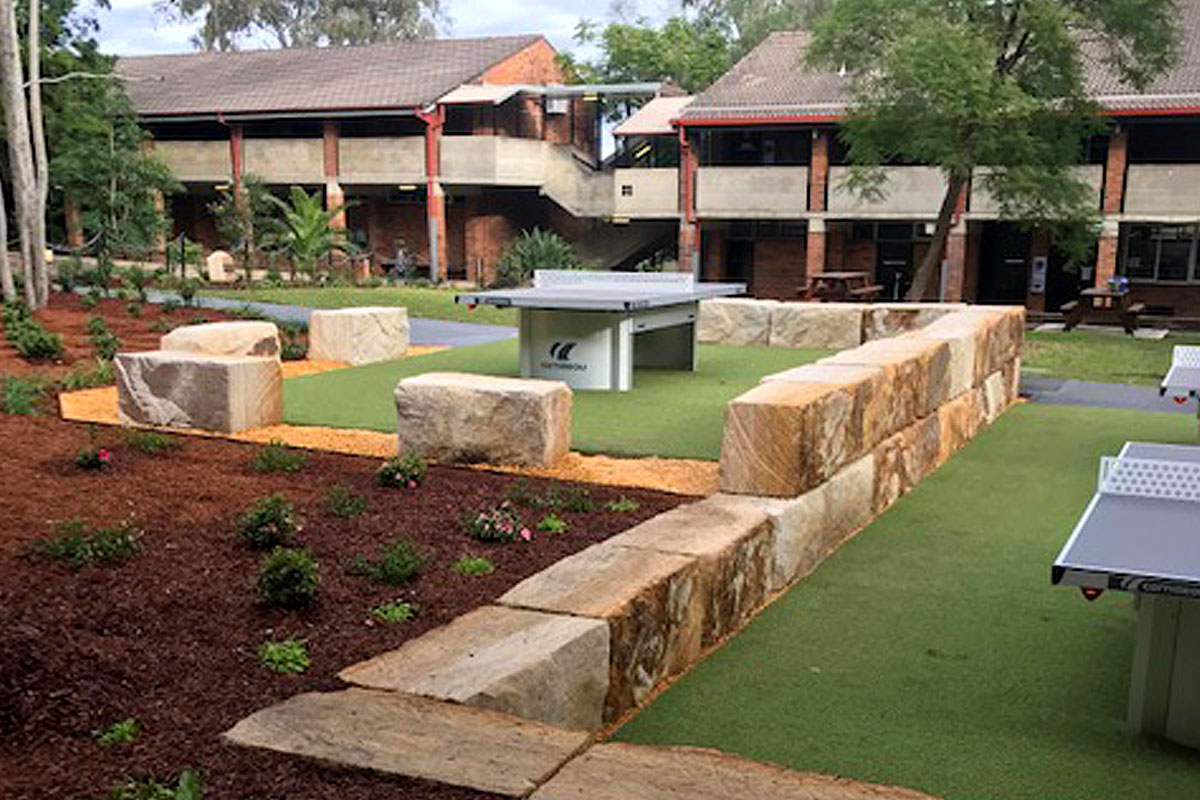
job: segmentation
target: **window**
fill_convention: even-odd
[[[1126,230],[1124,241],[1123,274],[1131,279],[1145,281],[1180,282],[1200,280],[1200,271],[1196,269],[1197,251],[1197,237],[1200,227],[1193,225],[1129,225]]]

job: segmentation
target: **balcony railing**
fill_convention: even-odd
[[[808,168],[797,166],[748,166],[744,167],[702,167],[697,171],[696,210],[700,216],[718,218],[776,219],[798,218],[808,211]]]
[[[613,174],[614,192],[614,215],[627,218],[673,218],[679,216],[679,188],[677,168],[616,169]]]
[[[987,191],[985,183],[986,170],[978,170],[972,183],[969,211],[972,218],[981,219],[995,219],[999,217],[999,205]],[[1103,167],[1099,165],[1082,165],[1074,169],[1075,177],[1089,185],[1090,191],[1089,199],[1092,208],[1100,208],[1101,188],[1103,180]]]
[[[425,140],[423,136],[406,136],[402,137],[347,137],[339,139],[339,162],[340,180],[346,184],[418,184],[425,181]]]
[[[1180,164],[1170,165],[1148,164],[1135,164],[1128,167],[1125,195],[1124,212],[1127,217],[1154,217],[1166,219],[1181,218],[1196,219],[1200,214],[1200,164]]]
[[[829,211],[837,215],[868,219],[905,219],[936,218],[947,187],[946,182],[940,170],[929,167],[887,167],[883,169],[886,180],[880,187],[881,195],[879,199],[865,199],[849,189],[846,182],[850,169],[841,165],[830,168],[829,187]]]
[[[262,139],[248,138],[243,141],[243,154],[244,172],[259,177],[268,183],[289,184],[319,184],[324,182],[324,147],[322,139]]]
[[[185,182],[223,183],[230,180],[232,174],[229,141],[156,141],[154,153],[164,160],[178,180]]]

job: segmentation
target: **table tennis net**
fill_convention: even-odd
[[[1172,367],[1195,368],[1200,367],[1200,347],[1195,346],[1177,345],[1173,347],[1172,356]]]
[[[1200,503],[1200,463],[1104,456],[1101,461],[1098,490],[1102,494],[1139,497]]]

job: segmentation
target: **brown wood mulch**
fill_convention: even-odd
[[[459,526],[463,513],[502,502],[518,481],[543,492],[554,482],[465,469],[432,468],[424,485],[413,491],[385,490],[372,482],[378,459],[308,452],[303,470],[290,474],[259,474],[250,467],[258,446],[215,439],[180,437],[181,449],[151,456],[127,447],[121,431],[38,417],[0,416],[0,765],[0,798],[99,796],[127,778],[153,776],[164,779],[192,767],[206,774],[206,798],[480,798],[476,792],[324,765],[224,744],[218,736],[245,715],[300,692],[338,688],[337,670],[392,648],[497,597],[516,582],[589,545],[687,500],[679,496],[627,488],[587,487],[598,507],[590,513],[558,512],[572,527],[563,535],[536,534],[532,542],[485,546],[466,537]],[[254,501],[273,492],[284,494],[306,520],[300,537],[319,562],[322,582],[318,606],[305,612],[276,611],[259,604],[251,587],[261,555],[237,539],[233,520]],[[29,553],[34,539],[51,535],[53,522],[74,519],[102,528],[130,519],[144,531],[141,553],[117,566],[89,566],[77,571]],[[345,569],[357,554],[374,556],[378,547],[403,533],[427,555],[426,566],[413,583],[398,589],[379,586]],[[313,666],[301,676],[279,676],[258,663],[257,649],[266,639],[305,639]],[[368,501],[368,513],[348,519],[331,516],[324,508],[328,487],[340,482]],[[369,622],[369,608],[392,599],[414,600],[422,608],[417,620],[399,625]],[[92,733],[131,716],[143,729],[137,740],[105,750]],[[74,464],[75,453],[90,444],[112,448],[113,466],[102,472],[85,472]],[[468,578],[449,569],[453,561],[466,554],[486,556],[498,566],[492,575]],[[599,505],[623,495],[641,503],[634,512],[612,513]],[[527,523],[535,523],[542,512],[522,511]]]

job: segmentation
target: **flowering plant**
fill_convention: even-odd
[[[390,488],[402,488],[415,489],[421,484],[427,474],[427,464],[420,456],[412,452],[407,452],[403,456],[390,458],[377,470],[376,481],[378,485]]]
[[[92,446],[78,451],[75,461],[76,465],[83,469],[92,470],[100,470],[111,466],[112,459],[110,451],[105,448]]]
[[[470,537],[481,541],[498,542],[511,542],[520,539],[527,541],[532,540],[532,531],[522,523],[511,501],[504,501],[499,505],[466,517],[463,522],[464,531]]]

